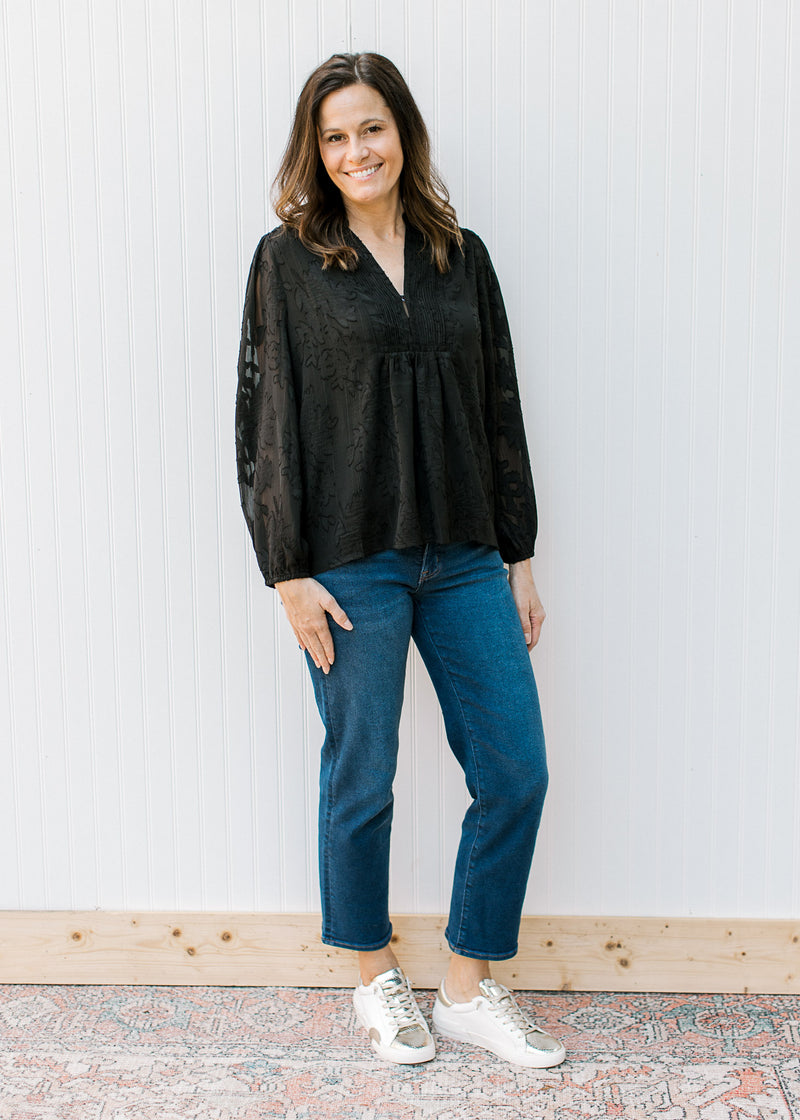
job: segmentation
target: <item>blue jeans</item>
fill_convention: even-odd
[[[384,947],[393,934],[388,911],[389,852],[399,728],[409,639],[413,638],[434,684],[444,717],[449,744],[463,770],[472,800],[463,822],[445,936],[452,951],[476,959],[501,960],[516,954],[520,918],[547,782],[544,740],[537,691],[521,625],[499,552],[476,543],[422,546],[381,552],[317,575],[354,623],[352,632],[332,626],[336,658],[327,676],[307,658],[326,734],[320,766],[319,863],[324,943],[366,952]]]

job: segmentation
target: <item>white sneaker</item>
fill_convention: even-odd
[[[483,979],[479,985],[482,995],[474,998],[469,1003],[455,1003],[447,997],[443,981],[438,991],[433,1011],[433,1025],[438,1034],[485,1048],[511,1063],[536,1068],[548,1068],[564,1062],[566,1055],[563,1045],[540,1029],[518,1005],[510,991],[503,985],[491,979]]]
[[[367,1031],[375,1053],[384,1060],[402,1064],[415,1064],[432,1060],[435,1055],[435,1044],[427,1024],[418,1007],[409,982],[398,966],[377,976],[370,985],[360,985],[354,990],[353,1001],[358,1019]]]

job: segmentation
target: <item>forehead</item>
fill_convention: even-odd
[[[377,118],[392,121],[393,117],[381,94],[371,86],[360,84],[354,84],[328,94],[319,105],[318,126],[320,132],[333,128],[356,127],[365,121]]]

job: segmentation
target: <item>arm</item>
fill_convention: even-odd
[[[475,237],[475,262],[484,374],[484,422],[492,463],[495,530],[501,555],[507,563],[512,564],[533,557],[538,525],[537,508],[522,414],[510,331],[498,280],[485,246]]]
[[[327,673],[334,659],[333,641],[327,621],[328,612],[342,628],[352,629],[352,624],[333,597],[309,573],[308,547],[302,532],[303,497],[299,427],[286,318],[286,297],[268,239],[263,237],[255,253],[248,278],[239,355],[236,412],[236,444],[239,487],[243,511],[265,582],[277,589],[301,649],[307,649],[318,668]]]
[[[492,458],[495,510],[495,529],[502,557],[508,563],[509,581],[529,652],[538,641],[545,614],[532,574],[530,558],[533,554],[538,525],[536,502],[525,434],[509,326],[497,277],[483,243],[476,239],[476,266],[485,374],[485,425]]]
[[[265,236],[258,245],[250,270],[245,301],[239,357],[236,409],[236,451],[241,504],[264,579],[270,586],[279,580],[308,576],[308,549],[302,533],[302,480],[297,408],[287,326],[286,299],[270,241]]]

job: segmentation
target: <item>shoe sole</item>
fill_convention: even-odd
[[[505,1049],[490,1041],[481,1037],[476,1037],[470,1032],[458,1032],[452,1029],[443,1027],[434,1017],[433,1022],[434,1029],[438,1035],[455,1041],[464,1042],[491,1052],[509,1063],[530,1068],[547,1069],[563,1064],[567,1053],[562,1045],[558,1051],[542,1052],[542,1056],[532,1055],[521,1055],[517,1049]]]
[[[432,1060],[435,1056],[435,1044],[422,1049],[417,1053],[412,1051],[407,1055],[390,1048],[385,1048],[379,1043],[370,1038],[371,1046],[376,1055],[383,1060],[396,1064],[422,1064]]]

